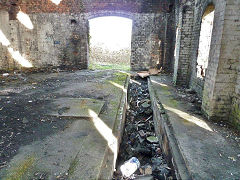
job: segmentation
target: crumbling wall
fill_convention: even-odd
[[[155,13],[164,11],[168,11],[170,7],[174,0],[151,0],[153,1],[145,0],[90,0],[62,0],[58,5],[54,4],[51,0],[38,0],[40,1],[32,0],[28,0],[26,1],[15,2],[20,5],[22,10],[29,14],[34,13],[57,13],[55,12],[62,13],[82,13],[95,12],[103,10],[108,11],[122,11],[134,13]],[[3,0],[2,4],[7,4],[8,6],[12,3],[7,0]],[[9,0],[12,1],[17,1],[15,0]]]
[[[21,1],[12,0],[10,1],[3,0],[0,5],[0,9],[5,8],[13,18],[20,10],[25,13],[31,20],[33,25],[33,29],[27,29],[17,20],[12,20],[1,26],[10,26],[11,33],[9,37],[14,52],[18,51],[21,56],[34,67],[39,68],[53,66],[71,66],[79,68],[87,68],[88,64],[88,19],[90,14],[96,17],[103,15],[118,15],[125,14],[132,17],[134,22],[132,41],[132,70],[138,70],[147,69],[151,67],[156,67],[162,59],[159,59],[163,56],[167,65],[169,60],[168,50],[171,43],[167,43],[169,38],[166,38],[166,27],[168,24],[168,19],[166,15],[171,9],[173,2],[168,0],[157,1],[137,0],[110,0],[106,1],[90,0],[83,0],[79,1],[73,0],[65,0],[60,2],[60,4],[55,4],[50,0],[33,1],[35,0]],[[15,60],[12,64],[8,56],[7,61],[14,68],[22,68]],[[159,40],[166,46],[162,46],[162,53],[160,53]],[[7,57],[3,51],[4,57]],[[1,68],[6,69],[6,67]]]
[[[38,13],[36,14],[28,14],[31,20],[33,25],[33,29],[28,29],[17,20],[7,20],[9,21],[1,25],[1,30],[9,26],[9,31],[5,33],[11,43],[9,47],[13,49],[13,51],[19,51],[20,55],[24,57],[33,67],[38,68],[42,68],[52,66],[73,66],[77,68],[87,68],[88,48],[87,25],[87,21],[84,17],[84,15],[72,15],[53,13]],[[8,54],[6,61],[8,62],[8,67],[2,65],[2,69],[8,68],[9,69],[18,69],[25,66],[17,59],[13,60],[9,57],[9,53],[4,52],[1,56],[5,56]]]
[[[8,54],[8,52],[7,48],[8,42],[4,42],[6,43],[2,42],[5,41],[3,35],[8,39],[11,39],[9,38],[10,36],[9,32],[10,30],[9,23],[9,19],[8,12],[3,10],[0,10],[0,42],[0,70],[5,69],[9,69],[11,66],[12,62],[10,62]]]

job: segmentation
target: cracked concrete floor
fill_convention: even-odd
[[[92,121],[86,118],[80,117],[73,117],[49,116],[47,112],[52,109],[52,102],[57,98],[90,98],[103,102],[103,107],[101,110],[99,117],[108,128],[112,129],[117,112],[121,97],[122,91],[127,75],[117,71],[78,71],[74,72],[46,73],[41,73],[26,75],[11,75],[1,80],[0,97],[0,133],[1,137],[0,144],[0,179],[84,179],[95,179],[99,174],[105,151],[108,143],[97,129]]]

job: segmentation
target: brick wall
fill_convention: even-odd
[[[164,53],[162,58],[163,64],[162,66],[165,71],[165,72],[169,72],[169,73],[173,72],[174,66],[173,68],[174,62],[174,51],[175,45],[174,47],[175,41],[175,36],[176,31],[175,22],[175,12],[173,9],[173,11],[167,14],[166,15],[165,22],[166,20],[165,33],[165,38],[163,42],[164,44],[164,49],[163,47]]]
[[[197,75],[197,68],[196,70],[198,53],[201,25],[202,17],[208,5],[214,3],[215,5],[218,1],[204,0],[199,0],[195,2],[194,19],[194,23],[192,40],[191,57],[190,55],[191,63],[191,70],[190,87],[195,90],[198,94],[199,97],[201,98],[203,94],[204,83],[204,79],[198,78]],[[218,27],[217,27],[221,20],[218,16],[214,20],[214,27],[213,31],[216,32]],[[218,6],[215,6],[215,10],[217,9],[218,15],[215,11],[215,17],[217,15],[221,16],[220,12],[224,11],[224,7],[220,6],[216,5]],[[211,43],[210,47],[211,49],[211,46],[217,46],[216,43],[217,37],[212,37]],[[215,36],[218,36],[217,32],[216,34],[215,32]],[[216,53],[214,51],[212,54]],[[221,30],[221,25],[220,28]]]
[[[196,91],[203,101],[202,108],[204,112],[209,119],[220,120],[225,120],[230,123],[237,125],[240,121],[239,119],[240,115],[239,94],[239,68],[240,46],[239,42],[240,30],[239,28],[240,2],[235,0],[226,1],[222,0],[196,0],[194,1],[186,1],[179,4],[175,3],[176,9],[176,26],[177,32],[175,48],[174,83],[181,85],[189,86]],[[205,80],[197,78],[196,69],[202,16],[206,8],[212,2],[215,6],[215,13],[212,36],[212,40],[211,41],[208,65],[206,72]]]
[[[240,37],[239,21],[240,17],[240,2],[231,0],[226,2],[222,1],[220,4],[219,1],[215,4],[216,8],[215,19],[213,33],[213,37],[216,37],[212,41],[211,49],[210,54],[209,65],[207,70],[207,74],[204,87],[203,96],[203,108],[209,118],[219,120],[219,119],[229,121],[229,118],[232,107],[232,99],[235,99],[237,89],[236,86],[238,70],[237,69],[239,63],[240,51],[239,37]],[[233,119],[237,121],[235,116]]]
[[[18,62],[11,57],[10,52],[14,52],[22,60],[31,63],[34,67],[61,66],[72,66],[80,68],[87,68],[88,64],[88,19],[101,16],[112,15],[127,17],[133,20],[131,65],[132,70],[145,70],[158,65],[171,72],[174,63],[174,70],[173,79],[176,84],[193,88],[203,100],[202,108],[207,117],[211,119],[225,120],[236,125],[240,124],[240,67],[239,63],[240,41],[240,4],[239,0],[188,0],[180,1],[164,0],[105,0],[101,1],[97,0],[64,0],[57,6],[49,0],[33,1],[2,0],[0,3],[0,29],[9,41],[11,45],[5,46],[0,43],[0,70],[7,70],[21,67]],[[208,65],[204,82],[196,76],[196,67],[202,16],[206,8],[212,2],[215,6],[215,13],[209,57]],[[29,15],[34,27],[32,30],[25,27],[17,20],[9,20],[14,18],[14,11],[18,11],[19,7]],[[12,4],[17,4],[17,8]]]
[[[131,60],[131,64],[132,70],[146,70],[150,68],[156,67],[159,62],[160,54],[160,47],[159,42],[164,34],[165,20],[164,22],[165,16],[162,14],[139,14],[134,17],[133,22],[132,41]]]
[[[18,58],[14,60],[6,48],[12,48],[14,52],[19,51],[20,55],[23,57],[33,65],[33,67],[40,68],[51,66],[73,66],[79,68],[87,68],[88,56],[87,21],[83,14],[75,15],[60,14],[50,13],[42,13],[30,14],[29,16],[31,20],[34,27],[31,31],[24,26],[17,20],[8,20],[8,14],[5,12],[6,15],[5,22],[0,24],[0,29],[9,29],[3,32],[10,42],[11,43],[9,47],[0,46],[3,51],[2,56],[6,56],[8,58],[1,58],[4,65],[0,66],[1,69],[21,69],[21,62],[17,62]],[[76,24],[70,21],[74,19],[76,22]]]
[[[215,97],[221,100],[216,103],[216,107],[214,108],[215,112],[222,111],[227,113],[231,110],[230,118],[230,122],[237,126],[240,130],[240,85],[239,87],[240,81],[240,76],[239,78],[240,70],[240,12],[240,1],[227,1],[225,14],[224,21],[224,28],[223,33],[221,53],[219,65],[218,70],[218,74],[216,78],[216,92],[219,88],[223,87],[219,94]],[[228,105],[230,100],[230,106]],[[231,107],[232,104],[232,109]]]
[[[240,130],[240,62],[238,62],[237,75],[237,79],[236,83],[235,92],[233,97],[231,113],[230,117],[231,123],[235,126]]]
[[[0,5],[0,9],[5,9],[5,22],[0,25],[3,29],[9,27],[10,34],[6,30],[6,35],[11,42],[11,47],[15,51],[19,51],[20,54],[36,68],[40,68],[50,66],[72,66],[80,68],[87,68],[88,62],[88,19],[105,15],[116,15],[131,18],[134,25],[132,39],[132,53],[131,62],[133,70],[138,70],[147,69],[151,67],[156,67],[156,64],[162,61],[159,44],[159,39],[167,46],[161,50],[166,54],[166,48],[170,49],[169,41],[166,37],[166,26],[168,22],[166,14],[170,11],[172,1],[165,0],[159,1],[150,1],[144,0],[140,1],[134,0],[106,0],[102,1],[94,0],[84,0],[80,1],[72,0],[63,0],[58,6],[49,0],[33,1],[34,0],[24,1],[6,1],[2,0]],[[6,10],[12,16],[17,13],[20,9],[30,17],[34,27],[32,30],[28,30],[16,20],[7,21],[7,17]],[[7,52],[6,47],[0,46],[2,53],[0,69],[8,69],[21,68],[21,66],[12,59]],[[165,64],[169,64],[170,60],[166,60]],[[72,20],[78,23],[71,23]]]
[[[190,58],[191,46],[192,30],[193,28],[194,2],[193,0],[189,0],[184,3],[181,3],[179,9],[179,14],[177,15],[178,21],[177,28],[178,32],[176,33],[179,37],[176,37],[176,48],[175,52],[176,52],[174,68],[174,80],[175,84],[184,86],[188,86],[189,82],[190,68],[191,59]]]
[[[175,4],[175,31],[176,31],[175,35],[175,39],[174,56],[174,66],[173,81],[176,85],[179,75],[180,71],[178,70],[179,64],[180,44],[181,46],[181,36],[182,20],[182,14],[183,10],[182,7],[183,7],[179,2]]]
[[[39,1],[33,0],[0,0],[0,9],[2,8],[9,9],[12,4],[16,4],[20,6],[21,10],[29,14],[36,13],[83,13],[99,11],[104,10],[119,11],[123,11],[135,13],[156,13],[164,11],[169,11],[169,9],[173,3],[173,0],[116,0],[100,0],[102,1],[96,0],[62,0],[59,5],[54,4],[51,0],[37,0]]]

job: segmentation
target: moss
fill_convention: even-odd
[[[114,74],[114,78],[112,80],[113,82],[123,85],[125,82],[128,75],[127,73],[117,72],[115,73]]]
[[[178,101],[174,99],[171,98],[168,102],[168,103],[170,107],[174,107],[174,108],[178,107]]]
[[[25,176],[27,172],[32,169],[33,166],[35,161],[36,160],[34,156],[32,156],[28,158],[19,165],[18,167],[14,168],[11,174],[7,176],[8,177],[4,179],[6,180],[19,180],[24,179],[24,174]]]
[[[78,164],[77,156],[70,164],[69,171],[68,169],[68,174],[71,176],[74,172],[75,171]]]
[[[232,112],[230,118],[232,122],[234,127],[240,131],[240,109],[237,104],[233,106]]]
[[[171,95],[170,88],[166,86],[161,86],[161,91],[162,89],[163,94],[167,95]]]

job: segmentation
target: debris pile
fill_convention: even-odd
[[[145,78],[150,76],[151,75],[156,75],[160,73],[161,71],[162,73],[162,69],[159,70],[155,68],[152,68],[147,71],[141,71],[137,73],[138,76],[142,78]]]
[[[174,173],[173,169],[169,167],[164,159],[159,143],[158,139],[155,134],[153,118],[151,106],[150,95],[149,96],[147,81],[136,77],[130,80],[129,91],[129,108],[127,111],[124,134],[123,137],[119,152],[116,169],[113,179],[115,180],[126,179],[142,179],[149,180],[158,179],[162,180],[167,179],[174,179]],[[133,157],[138,159],[140,163],[139,168],[129,176],[123,175],[124,173],[121,172],[121,167],[129,162]]]

